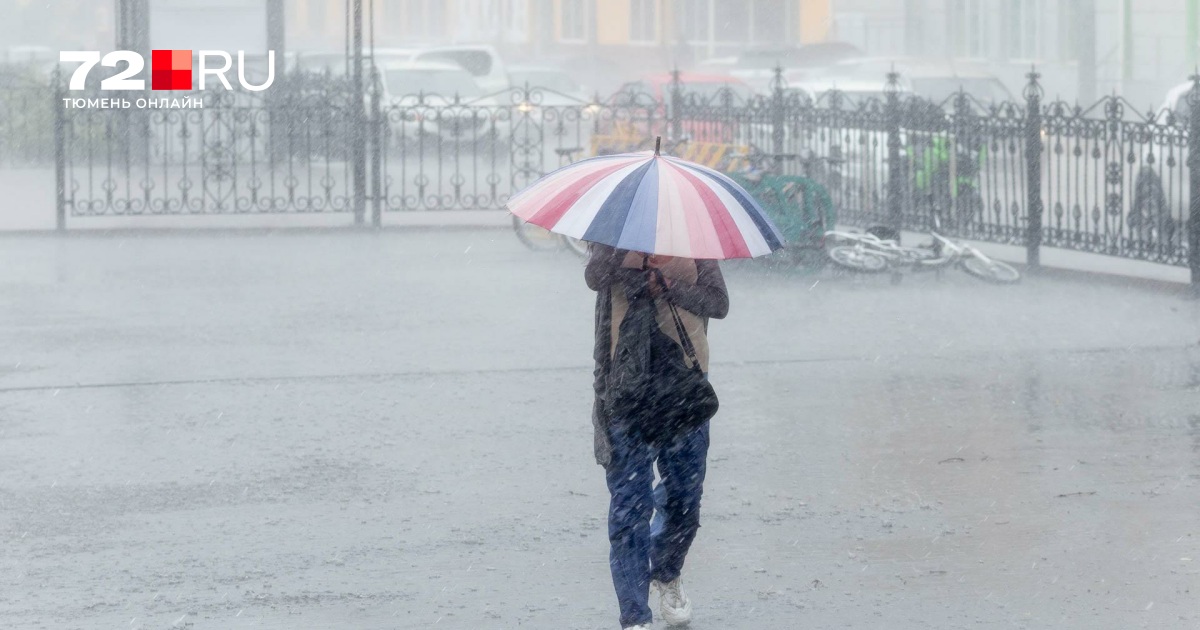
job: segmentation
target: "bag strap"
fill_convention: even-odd
[[[700,366],[696,351],[692,341],[683,323],[676,306],[668,300],[664,300],[668,307],[681,345],[685,353],[692,361],[694,367],[699,368]],[[660,269],[656,268],[649,270],[655,275],[661,286],[666,287],[665,279]]]

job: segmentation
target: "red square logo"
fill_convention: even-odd
[[[192,79],[192,50],[153,50],[151,63],[152,79],[152,90],[193,90]]]

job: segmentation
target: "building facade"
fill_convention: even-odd
[[[377,40],[383,45],[394,46],[452,41],[484,41],[511,44],[637,46],[671,45],[683,42],[704,57],[728,54],[749,44],[769,44],[803,41],[823,41],[830,24],[831,0],[376,0],[367,10],[375,15]],[[347,0],[288,0],[290,32],[297,43],[307,47],[335,45],[342,40]]]
[[[833,0],[829,38],[856,43],[870,54],[887,57],[945,58],[983,62],[1017,94],[1032,66],[1041,73],[1048,97],[1090,101],[1098,95],[1120,93],[1140,107],[1158,106],[1168,88],[1185,80],[1195,69],[1200,42],[1197,31],[1200,2],[1196,0],[948,0]]]
[[[832,0],[376,0],[367,19],[374,18],[376,46],[395,47],[441,43],[493,43],[510,59],[552,63],[587,73],[597,87],[606,87],[619,78],[692,66],[706,59],[731,55],[748,46],[770,46],[824,41],[832,23]],[[289,44],[295,49],[336,49],[344,45],[346,0],[289,0]]]
[[[0,63],[42,62],[56,59],[60,50],[111,49],[115,35],[113,2],[86,2],[18,0],[0,0]]]
[[[362,0],[367,41],[379,47],[404,47],[445,43],[494,43],[508,59],[551,63],[586,73],[595,87],[605,87],[618,79],[679,67],[686,69],[709,58],[731,56],[748,46],[775,46],[824,41],[833,27],[835,0]],[[117,0],[87,2],[88,9],[81,12],[77,0],[0,0],[0,52],[37,50],[56,57],[58,49],[110,49],[114,47]],[[351,0],[283,0],[288,51],[332,52],[345,49]],[[206,26],[223,22],[243,29],[254,28],[221,7],[245,8],[262,5],[266,0],[225,0],[209,3],[202,0],[146,0],[151,17],[179,4],[197,8]],[[150,41],[165,25],[151,20]],[[261,47],[262,38],[254,34],[254,46]]]

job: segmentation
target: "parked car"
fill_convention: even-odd
[[[1014,96],[999,79],[988,74],[973,75],[968,74],[911,76],[909,83],[913,93],[938,103],[948,102],[961,90],[983,105],[992,105],[1015,101]]]
[[[510,83],[514,89],[523,89],[527,86],[536,91],[536,104],[548,106],[567,106],[584,104],[592,100],[587,90],[578,83],[569,73],[555,68],[543,66],[518,65],[509,67]]]
[[[1157,154],[1158,158],[1154,161],[1146,160],[1139,166],[1133,184],[1133,195],[1126,220],[1130,233],[1137,238],[1150,242],[1166,241],[1170,242],[1185,233],[1185,218],[1188,213],[1185,198],[1178,184],[1172,188],[1172,195],[1167,194],[1164,178],[1168,178],[1177,182],[1186,180],[1183,172],[1187,167],[1186,161],[1178,161],[1174,167],[1176,173],[1170,173],[1172,167],[1165,165],[1161,156],[1173,154],[1178,148],[1179,135],[1163,134],[1163,144],[1151,148],[1147,155]],[[1190,80],[1170,88],[1156,114],[1154,122],[1162,126],[1173,125],[1183,133],[1182,129],[1190,129],[1192,111],[1190,99],[1194,84]]]
[[[302,71],[312,73],[328,73],[333,76],[338,77],[347,74],[349,70],[349,61],[344,51],[328,52],[310,52],[295,52],[295,67]],[[393,63],[410,61],[418,49],[412,49],[376,48],[374,52],[374,60],[376,67],[380,68]],[[370,50],[363,50],[364,73],[369,72],[370,63],[372,58]]]
[[[432,62],[451,63],[459,66],[468,71],[485,93],[492,94],[507,90],[510,86],[510,80],[504,63],[494,47],[487,45],[449,45],[429,48],[421,50],[412,57],[413,62]]]
[[[761,92],[768,90],[776,68],[788,70],[809,72],[827,67],[848,59],[860,57],[864,54],[857,46],[843,42],[825,42],[792,47],[757,47],[748,49],[738,56],[729,73]]]
[[[1189,124],[1190,116],[1190,107],[1189,98],[1193,85],[1193,81],[1187,81],[1170,89],[1158,111],[1158,119],[1160,123],[1165,123],[1171,118],[1179,124],[1185,125]]]
[[[448,45],[419,48],[378,48],[373,51],[374,65],[380,69],[400,63],[413,62],[425,62],[456,65],[467,72],[486,94],[499,93],[510,86],[507,70],[497,51],[490,45]],[[305,71],[326,71],[335,76],[347,73],[348,61],[344,52],[326,52],[322,53],[305,53],[298,55],[297,65]],[[372,51],[363,50],[364,57],[371,55]]]
[[[735,77],[726,75],[690,73],[680,73],[681,90],[686,96],[699,98],[704,101],[711,101],[726,94],[735,99],[744,101],[754,96],[754,90],[743,81]],[[664,109],[670,105],[673,76],[670,72],[648,76],[636,81],[628,82],[622,85],[617,93],[631,95],[648,95],[656,103],[661,105]]]
[[[670,136],[666,121],[670,118],[673,77],[671,73],[652,75],[624,84],[612,98],[612,102],[618,106],[645,107],[644,116],[650,119],[645,130],[634,130],[649,139],[657,135]],[[738,107],[755,96],[750,86],[736,77],[724,75],[709,75],[683,72],[680,76],[681,90],[685,98],[696,99],[699,104],[719,105],[725,97]],[[712,116],[697,115],[690,118],[685,110],[681,121],[682,133],[692,141],[700,142],[731,143],[735,141],[736,129],[732,121],[724,121]]]
[[[696,64],[695,68],[695,72],[701,74],[728,74],[736,67],[737,61],[737,57],[717,57],[706,59]]]
[[[882,102],[886,99],[888,86],[885,77],[872,79],[858,78],[841,79],[833,78],[798,78],[792,73],[785,76],[789,90],[804,92],[819,101],[829,98],[830,93],[836,91],[845,99],[843,107],[861,107],[873,98]],[[912,94],[912,88],[906,81],[901,81],[898,91],[902,94]]]
[[[885,130],[882,105],[886,102],[886,76],[864,81],[848,79],[794,80],[797,73],[788,73],[788,90],[803,95],[814,102],[818,110],[828,112],[832,107],[833,91],[837,92],[842,100],[838,108],[844,113],[841,118],[830,116],[822,118],[824,129],[814,129],[812,125],[786,125],[784,143],[787,152],[798,156],[800,163],[792,168],[828,187],[838,208],[862,211],[879,210],[885,198],[889,172],[887,134]],[[912,94],[908,86],[900,84],[901,95]],[[906,145],[905,131],[901,130],[901,145]],[[766,125],[757,135],[762,136],[770,130]]]
[[[925,59],[860,58],[845,60],[817,71],[806,73],[802,80],[809,81],[850,81],[883,82],[891,71],[897,72],[905,89],[939,104],[946,103],[960,90],[964,91],[984,106],[1013,101],[1013,95],[999,78],[989,72],[986,67],[978,64]]]
[[[447,143],[464,144],[491,141],[507,136],[507,116],[498,116],[499,110],[509,105],[499,101],[494,95],[486,94],[470,72],[456,65],[445,63],[415,62],[398,62],[384,67],[380,73],[385,105],[389,110],[389,119],[393,133],[406,142],[434,139]]]

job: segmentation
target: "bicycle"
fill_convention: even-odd
[[[1022,276],[1016,269],[1004,262],[991,259],[974,247],[963,242],[955,242],[933,231],[929,234],[934,240],[933,249],[939,256],[918,262],[923,268],[931,268],[943,266],[957,266],[969,274],[984,281],[1000,284],[1010,284],[1018,282]]]
[[[537,252],[554,251],[569,251],[578,256],[586,258],[588,254],[588,247],[586,242],[570,237],[553,233],[541,227],[525,221],[514,215],[512,218],[513,228],[518,239],[529,249]],[[584,147],[567,147],[554,150],[559,159],[560,167],[572,164],[576,161],[575,155],[584,151]]]
[[[824,265],[824,235],[826,230],[836,224],[836,214],[829,191],[822,183],[811,177],[775,174],[778,164],[797,160],[806,161],[806,157],[796,154],[769,154],[749,144],[746,151],[732,153],[718,168],[749,192],[760,204],[784,236],[788,246],[776,257],[794,266],[816,269]]]
[[[934,255],[928,250],[901,246],[896,240],[882,238],[869,232],[864,233],[837,231],[825,232],[825,237],[840,244],[827,248],[826,254],[835,265],[855,272],[878,273],[894,267],[910,266],[925,258],[930,258]]]
[[[828,248],[827,253],[830,260],[838,266],[855,272],[878,273],[891,269],[906,268],[914,271],[939,269],[954,266],[979,279],[998,284],[1011,284],[1020,281],[1020,273],[1009,264],[989,258],[975,247],[963,242],[956,242],[941,235],[935,230],[930,230],[932,243],[915,248],[902,246],[894,239],[881,239],[876,234],[829,231],[824,235],[840,244]]]

